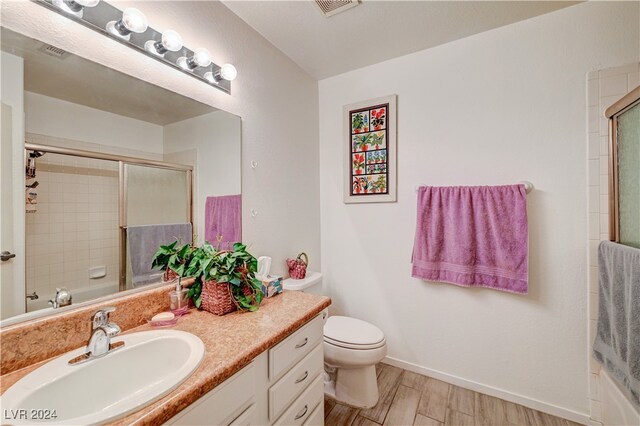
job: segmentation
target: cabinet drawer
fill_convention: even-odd
[[[313,411],[312,413],[305,422],[304,426],[324,426],[324,405],[322,401]]]
[[[322,402],[324,394],[324,383],[322,378],[322,374],[319,374],[313,381],[305,391],[291,405],[274,424],[278,425],[297,426],[303,424],[311,415],[315,407]]]
[[[317,316],[307,324],[274,347],[269,350],[269,379],[273,381],[290,368],[290,367],[301,359],[315,347],[316,343],[322,340],[323,330],[323,322],[321,316]]]
[[[250,406],[232,422],[231,421],[230,426],[249,426],[257,423],[255,421],[255,417],[256,411],[255,404],[253,404]]]
[[[255,386],[257,379],[254,363],[252,363],[206,394],[173,418],[166,424],[185,425],[228,425],[255,401]]]
[[[323,370],[323,348],[322,343],[317,343],[316,345],[306,357],[293,367],[275,384],[269,390],[269,418],[274,421],[287,407],[295,398],[303,392],[316,376],[318,376]]]

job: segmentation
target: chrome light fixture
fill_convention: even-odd
[[[237,71],[233,65],[227,64],[220,66],[212,62],[211,55],[207,49],[203,48],[192,50],[184,46],[182,38],[175,30],[169,29],[161,32],[149,26],[148,21],[144,13],[135,8],[128,8],[123,11],[103,0],[33,0],[33,1],[115,40],[141,52],[161,62],[227,93],[231,91],[231,81],[237,77]]]
[[[160,41],[148,40],[145,44],[145,50],[153,54],[162,56],[169,51],[174,52],[180,51],[183,46],[183,41],[180,35],[176,31],[172,30],[167,30],[162,33],[162,37]]]
[[[57,7],[63,11],[67,13],[75,15],[79,17],[83,17],[83,11],[85,7],[94,7],[98,4],[100,0],[53,0],[52,3]]]
[[[210,54],[208,50],[203,48],[197,48],[193,53],[192,57],[184,57],[178,58],[177,62],[179,66],[186,70],[193,70],[198,67],[208,67],[211,63]]]
[[[204,77],[208,80],[213,83],[218,84],[221,80],[232,81],[237,77],[237,71],[235,67],[231,64],[223,64],[219,70],[214,73],[210,71],[204,74]]]

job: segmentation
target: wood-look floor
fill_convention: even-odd
[[[378,404],[372,408],[359,410],[339,403],[325,397],[325,426],[403,426],[407,425],[432,426],[576,426],[576,423],[528,408],[517,404],[492,397],[382,363],[376,366],[378,378],[379,398]]]

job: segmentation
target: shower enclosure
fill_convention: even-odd
[[[131,272],[127,250],[127,230],[128,226],[186,223],[192,224],[192,186],[193,170],[191,166],[97,152],[27,143],[25,147],[25,164],[30,165],[29,159],[34,158],[35,172],[30,176],[27,169],[26,220],[26,312],[49,307],[48,300],[54,296],[56,287],[66,287],[72,292],[74,304],[131,288]]]

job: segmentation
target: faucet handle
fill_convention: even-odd
[[[99,310],[93,315],[92,319],[93,329],[96,329],[100,327],[105,326],[109,323],[109,314],[115,311],[117,309],[114,307],[106,307],[100,310]]]

